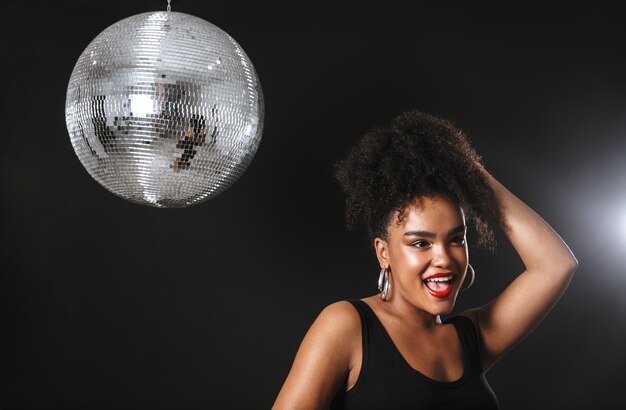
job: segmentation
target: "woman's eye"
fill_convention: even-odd
[[[454,244],[459,245],[464,245],[465,243],[465,237],[454,237],[451,242]]]
[[[429,242],[422,240],[412,243],[414,244],[411,245],[418,248],[422,248],[427,247],[430,245]]]

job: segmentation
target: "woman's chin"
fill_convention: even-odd
[[[455,305],[455,300],[453,299],[443,301],[438,301],[434,304],[430,304],[428,311],[434,316],[440,315],[441,316],[447,315],[451,313]]]

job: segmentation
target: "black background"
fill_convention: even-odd
[[[1,73],[0,344],[1,408],[114,408],[118,409],[269,408],[286,376],[301,338],[321,308],[337,300],[373,295],[379,268],[363,232],[345,231],[343,198],[332,175],[332,166],[368,128],[387,123],[396,113],[415,108],[448,117],[467,132],[492,173],[550,222],[572,248],[581,265],[568,291],[543,324],[487,374],[504,409],[624,408],[626,401],[623,384],[626,367],[626,312],[624,255],[626,251],[626,16],[616,3],[589,2],[583,6],[541,2],[412,1],[292,1],[288,2],[173,0],[172,9],[206,19],[232,35],[253,61],[265,94],[266,112],[264,136],[254,161],[240,180],[219,197],[186,209],[157,209],[131,204],[109,193],[90,177],[74,154],[65,124],[65,92],[74,64],[91,39],[114,22],[142,12],[166,9],[166,1],[5,1],[0,8]],[[478,280],[473,289],[460,295],[455,312],[485,303],[503,289],[523,267],[501,235],[496,254],[470,250]]]

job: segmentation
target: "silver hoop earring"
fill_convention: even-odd
[[[379,276],[378,283],[378,290],[380,294],[380,296],[383,301],[386,300],[389,292],[390,287],[389,274],[389,268],[383,268],[385,269],[381,269]]]
[[[475,272],[471,264],[468,264],[468,271],[471,272],[471,280],[468,286],[459,290],[464,291],[465,291],[472,287],[473,284],[475,279]]]

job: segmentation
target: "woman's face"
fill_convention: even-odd
[[[402,222],[397,224],[397,215],[391,218],[387,240],[376,238],[375,243],[376,251],[382,268],[390,267],[391,287],[389,301],[406,302],[417,308],[434,315],[448,314],[452,309],[467,270],[468,256],[466,241],[466,228],[464,214],[458,205],[445,195],[437,195],[431,198],[425,197],[419,198],[406,208]]]

